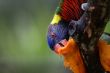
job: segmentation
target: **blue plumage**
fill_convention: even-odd
[[[54,50],[54,48],[55,44],[59,43],[61,40],[66,39],[68,40],[69,37],[68,32],[68,24],[70,23],[63,21],[65,20],[61,20],[58,24],[53,24],[55,25],[50,24],[48,28],[47,39],[49,47],[53,50]]]

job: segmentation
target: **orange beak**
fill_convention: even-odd
[[[65,38],[64,40],[62,40],[57,44],[54,46],[55,50],[56,53],[59,54],[60,54],[60,52],[63,48],[67,46],[68,42]]]
[[[54,48],[55,48],[55,52],[60,55],[65,54],[72,51],[73,50],[74,50],[74,53],[76,49],[71,49],[72,48],[76,48],[77,46],[76,47],[76,42],[71,38],[67,41],[66,39],[62,40],[60,44],[56,44]],[[61,46],[61,44],[62,44],[62,45]]]
[[[74,73],[86,73],[85,66],[83,62],[82,57],[81,57],[79,49],[75,41],[73,41],[75,40],[71,38],[67,41],[62,41],[66,43],[63,43],[63,46],[58,46],[58,45],[55,47],[57,54],[62,55],[64,58],[64,63],[65,67],[69,67]]]

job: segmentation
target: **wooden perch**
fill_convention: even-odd
[[[97,44],[100,38],[100,37],[104,31],[106,25],[108,21],[110,13],[110,11],[108,10],[110,6],[110,0],[89,0],[88,3],[90,3],[90,7],[87,12],[88,16],[87,19],[89,20],[86,22],[86,26],[83,33],[82,34],[81,36],[80,34],[80,38],[78,43],[80,47],[81,54],[83,55],[83,59],[84,59],[87,70],[88,73],[105,73],[105,71],[101,65],[98,52],[97,48]]]

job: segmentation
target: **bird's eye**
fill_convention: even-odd
[[[56,36],[56,34],[52,32],[51,33],[52,38],[55,38]]]

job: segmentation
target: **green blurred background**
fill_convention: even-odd
[[[58,4],[59,0],[0,0],[0,73],[68,73],[66,72],[71,73],[63,67],[63,59],[51,51],[48,46],[46,40],[46,36],[47,28],[53,17],[55,9]],[[110,32],[110,24],[108,24],[108,26],[106,29],[106,31]]]

